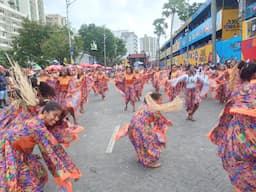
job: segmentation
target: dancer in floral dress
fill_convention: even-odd
[[[136,77],[133,73],[133,71],[131,67],[128,67],[127,66],[125,75],[122,77],[118,75],[116,76],[115,83],[116,87],[121,93],[124,98],[125,102],[125,106],[124,110],[127,111],[128,105],[129,101],[130,102],[133,108],[133,112],[135,112],[136,93],[135,89]]]
[[[1,142],[0,159],[0,167],[1,171],[0,180],[0,191],[22,191],[26,192],[37,191],[42,191],[48,179],[47,172],[44,168],[37,155],[32,154],[35,145],[37,145],[47,158],[46,158],[52,166],[50,170],[52,173],[57,184],[61,187],[65,187],[68,191],[72,191],[71,179],[75,177],[66,167],[62,160],[56,154],[54,148],[58,143],[54,136],[48,131],[47,126],[53,126],[58,121],[62,111],[61,107],[57,103],[49,102],[44,108],[41,114],[26,121],[15,125],[15,128],[0,133]]]
[[[162,148],[166,146],[166,135],[168,127],[172,125],[171,121],[165,118],[160,112],[168,112],[180,110],[182,107],[182,103],[181,99],[177,98],[171,103],[162,104],[162,95],[159,93],[148,93],[145,98],[144,103],[137,111],[133,116],[129,124],[126,125],[121,128],[116,135],[115,139],[117,140],[122,137],[128,135],[130,140],[134,147],[138,158],[138,162],[145,166],[145,167],[156,168],[160,166],[160,163],[158,162]]]
[[[160,90],[160,86],[161,86],[160,82],[161,78],[161,72],[159,67],[158,66],[155,70],[154,75],[153,73],[152,85],[155,90],[155,92],[159,92]]]
[[[97,75],[95,81],[96,92],[102,96],[102,100],[103,99],[106,97],[106,93],[108,90],[108,80],[107,76],[102,72],[104,71],[99,70]]]
[[[210,139],[216,144],[218,145],[218,153],[222,160],[223,167],[228,173],[236,192],[252,192],[256,191],[256,159],[255,155],[256,147],[255,149],[256,136],[255,132],[256,124],[256,76],[256,63],[245,63],[240,71],[241,85],[238,85],[234,90],[231,97],[230,103],[228,103],[224,114],[231,114],[229,121],[226,121],[226,124],[220,123],[209,135]],[[222,129],[226,131],[215,131]],[[219,121],[224,121],[221,117]]]
[[[173,104],[166,106],[165,111],[163,107],[163,110],[159,109],[153,109],[152,104],[154,105],[161,106],[162,102],[162,98],[161,94],[157,93],[152,93],[147,95],[145,99],[145,103],[141,106],[132,118],[129,126],[128,131],[129,138],[133,145],[137,154],[138,160],[140,163],[147,167],[156,168],[160,166],[160,163],[158,162],[162,148],[166,146],[166,135],[168,127],[172,125],[171,121],[166,119],[161,113],[162,110],[163,112],[170,111],[175,111],[181,107],[181,101],[175,100]]]

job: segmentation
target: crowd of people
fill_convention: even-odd
[[[83,129],[78,123],[76,116],[84,112],[84,105],[89,102],[89,95],[96,97],[100,96],[102,100],[106,99],[109,82],[113,82],[117,90],[124,99],[124,111],[128,110],[129,102],[134,113],[130,122],[121,128],[117,134],[116,139],[127,135],[134,147],[138,158],[138,162],[146,167],[155,168],[160,166],[159,159],[161,151],[166,145],[166,136],[168,128],[173,123],[161,113],[180,110],[183,105],[183,94],[187,121],[195,121],[194,115],[204,98],[211,97],[225,105],[217,125],[209,134],[209,140],[218,146],[218,154],[222,160],[224,168],[228,173],[237,192],[256,191],[255,153],[256,103],[255,89],[256,71],[256,62],[233,61],[227,65],[221,65],[217,67],[207,64],[196,66],[188,66],[172,65],[170,69],[151,68],[147,69],[143,68],[121,67],[115,69],[114,76],[108,76],[104,68],[87,69],[77,65],[64,66],[57,69],[43,70],[34,73],[22,71],[17,64],[13,64],[9,75],[0,74],[0,107],[3,108],[0,113],[0,137],[1,141],[0,162],[1,173],[0,178],[0,191],[42,191],[47,179],[47,172],[40,161],[41,157],[33,153],[33,148],[37,145],[45,162],[55,181],[63,190],[72,191],[72,179],[77,180],[81,177],[81,172],[73,162],[71,157],[65,152],[65,148],[73,141],[77,140],[79,134]],[[144,86],[151,83],[153,92],[146,94],[141,106],[136,110],[136,103],[141,101]],[[163,103],[162,90],[167,99],[167,103]]]

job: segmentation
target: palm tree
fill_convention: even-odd
[[[173,63],[173,55],[172,57],[173,52],[173,48],[172,44],[173,40],[173,35],[172,37],[173,30],[174,18],[175,14],[179,12],[183,9],[185,2],[185,0],[168,0],[168,2],[164,4],[163,9],[162,15],[167,18],[169,18],[171,16],[170,35],[170,40],[171,56],[170,54],[171,66]]]
[[[154,32],[157,36],[158,50],[158,65],[160,68],[160,39],[162,35],[165,35],[165,30],[168,26],[167,23],[166,23],[164,18],[157,18],[159,19],[155,19],[153,23],[154,27],[155,27]]]

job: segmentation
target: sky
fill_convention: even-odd
[[[82,24],[88,24],[93,23],[99,26],[103,26],[104,25],[108,28],[113,31],[118,30],[128,30],[135,33],[138,37],[143,37],[145,33],[150,36],[154,36],[154,28],[152,24],[155,19],[161,18],[162,8],[164,3],[169,0],[75,0],[73,4],[71,4],[70,9],[70,20],[72,28],[78,30]],[[46,14],[59,14],[66,17],[65,0],[45,0],[45,10]],[[178,29],[182,24],[176,17],[174,24],[175,25],[174,29]],[[190,3],[195,2],[205,2],[205,0],[189,0]],[[170,20],[166,20],[166,21],[170,23]],[[169,29],[166,30],[170,31]]]

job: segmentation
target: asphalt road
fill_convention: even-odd
[[[85,127],[85,131],[80,134],[80,138],[78,142],[72,144],[68,151],[71,156],[83,173],[83,177],[79,181],[74,183],[73,188],[73,192],[232,192],[233,190],[226,172],[223,170],[220,159],[216,156],[216,147],[208,141],[206,136],[210,129],[214,126],[217,121],[219,113],[223,106],[216,101],[209,99],[203,101],[195,115],[196,122],[185,121],[186,115],[184,110],[178,112],[165,114],[166,117],[172,120],[173,124],[168,133],[168,142],[167,147],[161,154],[160,162],[162,166],[157,169],[153,169],[145,168],[137,163],[136,155],[133,147],[127,137],[116,142],[112,153],[107,154],[106,150],[113,132],[116,127],[129,122],[132,115],[132,110],[129,105],[128,111],[124,112],[124,105],[121,96],[110,83],[110,88],[104,101],[98,96],[90,95],[89,103],[85,107],[85,113],[79,117],[79,124]],[[47,192],[53,192],[58,191],[57,187],[50,176],[49,182],[44,190]],[[152,87],[148,84],[144,92],[152,91]]]

